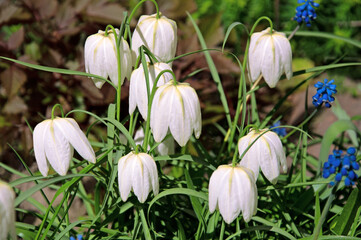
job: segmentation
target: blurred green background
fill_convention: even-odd
[[[0,55],[40,65],[84,71],[83,46],[88,36],[104,29],[108,23],[118,27],[125,11],[130,11],[139,1],[73,0],[1,0],[0,5]],[[15,154],[10,150],[11,145],[29,163],[33,162],[32,147],[32,135],[29,126],[33,128],[38,123],[49,116],[53,104],[61,103],[66,112],[76,108],[87,110],[102,116],[106,113],[108,103],[114,102],[115,91],[106,83],[101,90],[97,89],[89,79],[77,76],[70,76],[37,71],[1,60],[0,65],[0,158],[2,162],[19,167]],[[233,22],[238,21],[243,23],[250,29],[255,21],[262,16],[269,16],[274,22],[276,31],[291,31],[297,26],[297,22],[292,20],[298,0],[163,0],[158,1],[162,14],[177,21],[179,39],[177,55],[200,49],[197,37],[186,13],[190,12],[200,27],[209,48],[221,47],[226,29]],[[316,10],[318,17],[311,27],[301,26],[300,31],[326,32],[361,41],[361,0],[316,0],[321,6]],[[341,40],[296,36],[291,41],[294,60],[294,69],[303,69],[318,65],[325,65],[341,57],[343,62],[361,62],[360,49]],[[202,102],[203,124],[207,125],[216,122],[224,122],[224,117],[217,93],[216,87],[209,72],[206,70],[187,80],[196,89]],[[232,59],[216,52],[211,52],[225,88],[232,115],[236,103],[239,69]],[[202,54],[196,54],[177,60],[173,65],[177,78],[181,79],[197,69],[208,67]],[[242,29],[236,29],[230,36],[225,48],[235,53],[242,59],[247,37]],[[272,102],[296,83],[291,81],[283,85],[279,84],[278,91],[267,89],[264,93],[270,93],[259,100],[263,107]],[[343,68],[331,71],[334,75],[339,76],[339,84],[346,76],[359,86],[361,68]],[[153,14],[155,9],[151,2],[147,2],[137,13],[131,24],[132,30],[135,26],[136,20],[141,14]],[[127,99],[129,83],[125,82],[123,89],[122,113],[124,118],[128,113]],[[93,121],[88,115],[77,114],[72,116],[78,121],[83,129]],[[99,138],[106,135],[106,128],[94,127],[89,138]],[[255,31],[260,31],[268,27],[268,22],[262,21]],[[342,89],[350,92],[357,98],[359,92],[353,87]],[[208,142],[212,148],[211,139],[202,138]]]

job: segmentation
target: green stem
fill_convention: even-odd
[[[170,70],[162,70],[157,76],[153,84],[152,91],[148,99],[148,104],[147,117],[146,126],[143,144],[143,148],[144,150],[148,149],[148,143],[150,135],[150,117],[152,104],[155,93],[157,88],[157,84],[160,78],[164,73],[168,72],[172,74],[174,82],[176,78],[174,73]]]
[[[224,239],[225,225],[225,223],[223,219],[222,222],[221,229],[220,233],[219,240],[223,240]]]
[[[287,139],[289,137],[296,131],[297,131],[297,128],[301,128],[302,127],[313,118],[313,117],[317,112],[319,108],[316,108],[302,123],[297,126],[298,127],[294,129],[282,139]]]
[[[323,224],[326,218],[326,216],[330,209],[331,205],[331,204],[335,198],[335,194],[338,184],[336,184],[333,188],[331,194],[330,194],[324,207],[319,221],[315,229],[314,228],[313,236],[313,240],[317,240],[321,230]]]
[[[145,215],[143,208],[142,207],[139,211],[139,213],[140,215],[143,228],[144,236],[146,240],[152,240],[148,225]]]
[[[232,167],[235,167],[237,163],[238,149],[238,147],[236,146],[232,161]]]
[[[139,2],[133,9],[127,21],[127,25],[129,26],[132,19],[134,15],[138,9],[144,2],[149,1],[153,2],[155,6],[156,10],[156,19],[159,19],[160,18],[160,14],[158,5],[156,1],[154,0],[143,0]],[[124,38],[126,41],[127,37],[127,33],[128,34],[126,30],[124,34]]]
[[[254,25],[253,26],[250,32],[250,36],[252,35],[256,27],[261,20],[267,20],[269,22],[270,26],[270,32],[272,35],[273,31],[273,23],[269,17],[263,16],[259,18],[258,18]]]
[[[55,109],[58,107],[59,108],[61,112],[61,116],[64,117],[64,114],[63,109],[61,105],[62,104],[55,104],[52,109],[51,115],[51,119],[54,120],[55,116]]]

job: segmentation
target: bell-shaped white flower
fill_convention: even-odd
[[[156,92],[152,103],[150,124],[153,134],[154,140],[157,142],[161,142],[166,135],[169,129],[174,138],[180,146],[185,146],[194,130],[195,138],[200,138],[202,123],[200,105],[198,97],[194,89],[187,83],[177,83],[172,80],[167,83],[159,87]]]
[[[130,78],[129,97],[129,114],[132,114],[135,110],[136,107],[138,107],[139,111],[145,121],[147,119],[148,103],[148,95],[147,91],[146,80],[143,67],[141,64],[139,68],[133,71]],[[149,83],[150,93],[151,93],[154,83],[159,73],[164,70],[168,70],[173,71],[168,64],[158,62],[153,65],[148,63]],[[157,83],[158,87],[164,84],[172,79],[172,74],[166,71],[160,78]]]
[[[15,194],[13,190],[7,183],[0,181],[0,240],[7,240],[9,235],[13,240],[18,239],[16,238],[15,221],[15,208],[14,206]]]
[[[258,177],[260,167],[264,175],[271,183],[275,184],[280,173],[280,168],[283,172],[287,171],[286,157],[282,145],[280,138],[277,134],[267,129],[263,129],[259,130],[252,130],[245,136],[239,139],[238,144],[239,154],[242,155],[245,150],[253,143],[254,144],[250,147],[241,160],[240,165],[248,168],[252,170],[255,175],[255,179],[259,178]]]
[[[33,134],[34,151],[39,170],[43,176],[48,176],[49,163],[58,174],[62,175],[66,175],[71,160],[73,156],[73,148],[86,160],[92,163],[96,162],[95,154],[90,144],[85,135],[81,130],[75,120],[71,118],[60,118],[58,117],[54,119],[44,120],[35,127]]]
[[[153,194],[157,195],[159,191],[159,185],[157,169],[154,159],[149,155],[145,153],[139,153],[131,152],[125,156],[121,157],[118,162],[118,181],[120,194],[123,201],[126,201],[132,189],[137,198],[142,204],[147,198],[148,194],[153,190]]]
[[[165,62],[174,58],[176,52],[177,42],[177,27],[176,22],[160,14],[160,18],[158,19],[156,18],[156,14],[150,15],[142,15],[139,20],[132,37],[132,49],[135,56],[133,60],[135,61],[139,55],[139,50],[137,49],[143,45],[151,51],[160,62]]]
[[[115,86],[118,86],[118,74],[117,55],[116,44],[114,35],[112,31],[108,31],[108,35],[106,37],[104,31],[99,30],[98,33],[92,35],[87,38],[85,44],[84,50],[85,62],[85,69],[87,73],[89,73],[101,76],[105,78],[109,77],[112,82]],[[122,85],[126,76],[129,79],[132,69],[132,54],[128,44],[123,38],[121,38],[119,47],[120,51],[121,67],[121,83]],[[97,88],[101,88],[105,81],[100,79],[92,78]],[[120,32],[116,29],[117,34]]]
[[[292,78],[293,73],[292,68],[292,53],[291,46],[289,41],[286,37],[284,33],[273,31],[271,34],[270,28],[268,28],[261,32],[256,33],[252,33],[249,50],[248,67],[250,77],[253,82],[257,80],[261,74],[262,74],[266,82],[271,88],[275,87],[280,78],[283,73],[285,73],[287,78],[288,79]]]
[[[231,165],[222,165],[217,168],[211,176],[209,186],[209,209],[211,213],[215,211],[217,207],[225,222],[229,224],[238,217],[241,211],[244,219],[247,223],[256,212],[257,210],[257,189],[252,171],[247,168],[239,166],[232,167]]]

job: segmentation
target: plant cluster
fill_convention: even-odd
[[[292,50],[290,42],[300,25],[287,37],[285,33],[276,31],[270,17],[259,17],[250,30],[240,22],[232,23],[225,34],[222,49],[208,49],[202,34],[192,16],[187,14],[201,44],[200,50],[176,56],[178,38],[176,22],[160,13],[156,0],[150,0],[155,6],[156,14],[140,16],[134,30],[130,26],[136,12],[147,0],[141,0],[129,14],[125,12],[119,29],[111,25],[84,39],[85,72],[43,66],[5,57],[0,58],[37,70],[63,74],[87,76],[98,90],[110,85],[116,93],[116,99],[108,107],[105,118],[90,111],[75,109],[65,114],[62,105],[58,103],[52,107],[51,118],[38,123],[33,130],[33,152],[40,172],[33,173],[19,155],[20,159],[29,172],[27,176],[2,163],[6,170],[22,176],[8,184],[0,182],[0,216],[0,240],[18,236],[24,239],[81,239],[229,239],[237,238],[254,239],[317,239],[324,237],[329,240],[347,234],[355,238],[360,235],[361,209],[358,173],[359,168],[357,150],[360,140],[360,131],[348,116],[336,121],[323,136],[313,139],[309,124],[315,115],[335,102],[336,86],[333,80],[315,83],[316,93],[312,98],[314,109],[309,114],[306,97],[305,117],[297,126],[281,125],[279,121],[283,116],[276,113],[289,95],[328,69],[361,65],[360,63],[335,63],[295,72],[292,68]],[[202,108],[197,92],[185,79],[196,78],[201,69],[190,73],[183,79],[178,79],[172,68],[177,60],[200,52],[204,54],[222,104],[225,121],[213,125],[221,139],[216,149],[206,147],[202,138]],[[235,112],[231,114],[221,79],[210,53],[215,51],[230,56],[239,66],[238,92]],[[293,77],[307,72],[312,74],[293,88],[264,117],[258,110],[257,99],[262,88],[275,88],[283,76],[291,81]],[[232,53],[224,50],[229,35],[235,27],[241,27],[248,36],[243,61]],[[315,8],[319,4],[308,1],[297,1],[304,4],[296,9],[296,23],[309,25],[316,19]],[[72,222],[69,217],[74,200],[81,198],[88,214]],[[79,112],[91,116],[94,120],[87,130],[82,130],[75,119],[68,116]],[[96,124],[106,128],[107,137],[90,140],[88,136]],[[129,79],[129,109],[122,108],[122,85]],[[314,159],[307,149],[313,140],[322,145],[319,159]],[[23,214],[31,214],[41,221],[38,226],[22,222]],[[40,213],[21,209],[19,205],[26,200],[36,206]],[[39,191],[47,203],[45,207],[30,196]],[[327,218],[332,212],[331,205],[341,206],[330,225]],[[51,201],[43,191],[47,186],[57,190]],[[33,181],[35,186],[22,192],[16,186]],[[258,33],[255,29],[262,20],[270,26]],[[91,188],[83,186],[85,177],[93,179]],[[334,143],[334,154],[325,159]],[[356,147],[349,147],[345,156],[341,150],[352,144]],[[338,135],[345,131],[351,132],[348,137]],[[332,175],[336,181],[324,181]],[[327,199],[321,214],[321,202]],[[346,204],[340,200],[347,198]]]

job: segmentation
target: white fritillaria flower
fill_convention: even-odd
[[[136,106],[138,107],[139,111],[145,121],[147,119],[148,103],[148,95],[147,91],[146,80],[143,67],[141,64],[140,67],[132,72],[130,79],[129,98],[129,114],[132,114],[135,110]],[[167,63],[156,63],[152,65],[148,63],[149,81],[150,94],[154,83],[159,73],[164,70],[172,70]],[[157,83],[158,87],[164,84],[172,79],[172,74],[168,72],[162,74]]]
[[[266,82],[271,88],[275,87],[280,78],[283,73],[285,73],[287,78],[288,79],[292,78],[293,73],[292,70],[292,52],[290,43],[288,39],[286,38],[284,33],[274,31],[271,33],[269,27],[267,29],[261,32],[256,33],[252,34],[250,43],[249,52],[249,57],[248,68],[250,77],[252,82],[256,81],[261,74],[262,74]]]
[[[73,148],[85,159],[94,164],[96,160],[95,154],[90,144],[85,135],[81,130],[75,120],[71,118],[60,118],[58,117],[54,119],[44,120],[35,127],[33,134],[34,151],[39,170],[44,177],[48,175],[49,166],[48,162],[59,175],[66,175],[71,160],[73,156]]]
[[[212,214],[217,207],[225,222],[229,224],[238,217],[241,211],[244,219],[247,223],[256,212],[257,210],[257,189],[252,171],[247,168],[239,166],[233,167],[230,165],[220,165],[217,169],[211,176],[209,186],[209,209]]]
[[[85,69],[87,73],[89,73],[101,76],[105,78],[109,77],[112,82],[115,86],[118,86],[118,72],[117,57],[116,44],[114,35],[112,31],[108,31],[108,35],[106,37],[104,31],[99,30],[97,34],[93,34],[86,39],[84,50],[85,62]],[[125,76],[129,79],[131,73],[132,65],[132,55],[128,43],[121,37],[119,49],[120,47],[121,71],[121,84],[123,84]],[[92,78],[97,88],[101,88],[105,82],[103,80]],[[117,34],[120,32],[116,29]]]
[[[245,136],[239,139],[238,145],[239,153],[241,156],[243,153],[252,142],[256,141],[248,150],[241,160],[240,165],[248,168],[252,170],[255,175],[255,179],[258,179],[259,169],[260,168],[267,179],[274,184],[277,183],[277,179],[280,173],[280,168],[282,168],[283,172],[287,171],[286,157],[283,149],[281,141],[277,134],[267,129],[262,129],[260,130],[252,130]]]
[[[159,185],[157,169],[154,159],[149,155],[145,153],[139,153],[131,152],[125,156],[121,157],[118,162],[118,181],[120,194],[123,201],[126,201],[132,189],[137,198],[142,204],[147,198],[148,194],[153,190],[154,195],[157,195],[159,191]]]
[[[160,18],[158,19],[156,18],[156,14],[150,15],[142,15],[134,31],[132,39],[132,49],[135,55],[134,61],[139,55],[138,48],[143,45],[151,51],[160,62],[165,62],[173,58],[175,55],[177,43],[177,27],[176,22],[160,14]]]
[[[15,208],[14,206],[15,194],[13,190],[7,183],[0,181],[0,240],[7,240],[9,235],[13,240],[18,239],[16,238],[15,223]]]
[[[176,83],[173,79],[167,83],[159,87],[156,92],[152,103],[150,124],[153,134],[154,140],[157,142],[161,142],[166,135],[169,129],[174,138],[180,146],[185,146],[190,137],[194,131],[196,138],[200,138],[202,123],[199,99],[194,89],[187,83]]]

